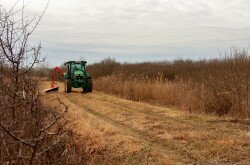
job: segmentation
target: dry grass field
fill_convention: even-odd
[[[73,92],[68,94],[64,92],[63,84],[59,83],[60,89],[58,92],[46,94],[44,101],[51,106],[58,106],[53,101],[58,96],[65,104],[69,106],[67,117],[70,121],[68,126],[80,135],[79,140],[84,142],[82,147],[84,151],[89,157],[87,164],[246,164],[250,164],[250,124],[248,120],[235,120],[228,118],[218,118],[214,116],[189,114],[188,112],[151,105],[147,103],[130,101],[98,92],[84,94],[74,88]],[[42,82],[41,89],[42,90],[49,86],[49,82]]]
[[[158,62],[132,63],[121,63],[109,58],[97,63],[89,65],[87,69],[93,77],[94,81],[94,89],[97,91],[113,95],[134,101],[142,101],[157,105],[162,105],[171,108],[173,107],[194,113],[200,113],[211,114],[219,116],[228,116],[240,118],[250,118],[250,92],[249,88],[250,76],[250,56],[246,50],[236,50],[231,50],[231,53],[222,58],[214,59],[207,59],[195,61],[193,60],[177,60],[170,62],[166,61]]]

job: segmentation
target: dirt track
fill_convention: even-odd
[[[209,116],[203,116],[193,115],[180,111],[151,105],[143,103],[139,103],[126,100],[96,92],[84,94],[78,90],[74,90],[69,95],[63,92],[63,87],[61,87],[59,92],[51,93],[46,96],[48,100],[57,96],[69,106],[68,116],[75,125],[74,130],[83,135],[89,134],[90,138],[97,138],[94,142],[90,142],[89,147],[93,150],[97,150],[101,148],[107,152],[106,156],[110,162],[102,162],[99,164],[115,164],[120,161],[123,164],[224,164],[250,164],[250,146],[249,123],[243,121],[224,119],[224,120]],[[48,86],[48,83],[44,83],[43,86]]]

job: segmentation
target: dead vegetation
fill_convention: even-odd
[[[159,62],[131,64],[126,63],[122,64],[110,59],[103,60],[102,62],[88,66],[88,69],[95,79],[94,84],[95,85],[94,89],[100,91],[136,101],[144,101],[171,107],[177,107],[191,112],[202,113],[209,113],[219,115],[217,116],[227,115],[244,118],[250,117],[250,105],[249,101],[250,97],[249,83],[250,79],[250,58],[246,50],[232,49],[231,53],[220,59],[202,60],[198,61],[184,60],[179,60],[172,62]]]
[[[209,121],[205,118],[189,115],[185,113],[154,106],[132,102],[105,95],[93,93],[85,96],[81,93],[74,93],[66,95],[61,93],[57,95],[42,95],[38,89],[38,79],[33,77],[35,73],[34,66],[42,61],[40,54],[41,45],[31,47],[28,41],[38,22],[24,21],[23,9],[16,11],[9,11],[1,10],[0,15],[0,157],[0,164],[122,164],[173,164],[177,163],[188,164],[194,163],[221,164],[225,163],[244,164],[249,163],[249,128],[247,124],[235,123],[230,121],[225,123],[213,121]],[[97,78],[95,89],[137,101],[144,101],[163,105],[181,107],[190,111],[213,113],[220,115],[227,114],[244,117],[249,116],[249,92],[248,88],[249,74],[249,58],[245,51],[233,52],[233,57],[219,60],[193,62],[189,61],[178,61],[172,63],[119,64],[109,59],[101,63],[101,72],[98,76],[99,63],[89,67]],[[15,14],[21,13],[22,17],[16,21]],[[40,77],[49,73],[48,69]],[[158,69],[153,70],[150,66],[154,66]]]
[[[57,83],[61,87],[57,95],[70,107],[67,115],[71,121],[75,124],[74,129],[84,139],[85,147],[90,154],[92,164],[186,164],[249,164],[249,154],[250,149],[249,132],[249,122],[238,119],[224,118],[223,120],[213,115],[203,115],[191,114],[187,112],[153,105],[146,103],[135,102],[98,92],[94,92],[90,94],[83,94],[80,90],[76,89],[70,94],[64,94],[63,83]],[[56,98],[55,94],[45,95],[49,102],[52,98]]]
[[[0,164],[51,164],[82,164],[86,163],[87,155],[82,149],[83,145],[79,138],[72,130],[67,127],[67,121],[64,117],[69,107],[61,101],[59,97],[55,99],[55,107],[43,104],[43,97],[38,89],[38,78],[34,77],[33,72],[36,65],[44,61],[41,57],[41,44],[31,46],[29,40],[31,35],[36,28],[41,19],[43,14],[38,19],[26,17],[24,13],[25,3],[23,7],[15,10],[15,4],[11,9],[5,10],[1,5],[0,16]]]

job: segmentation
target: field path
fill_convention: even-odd
[[[249,164],[250,160],[250,147],[249,122],[245,121],[225,119],[219,119],[215,117],[208,116],[192,115],[185,112],[162,107],[154,106],[145,103],[141,103],[130,101],[101,93],[97,92],[89,93],[81,93],[80,90],[73,90],[73,92],[68,94],[63,92],[62,84],[59,84],[60,88],[60,92],[51,93],[46,95],[48,100],[58,97],[69,106],[69,110],[68,115],[74,125],[74,129],[80,134],[86,135],[86,132],[94,136],[98,136],[101,140],[95,143],[91,143],[90,146],[98,150],[98,147],[104,147],[108,153],[109,162],[102,162],[99,164],[115,164],[120,161],[123,164]],[[43,87],[49,84],[44,82]]]

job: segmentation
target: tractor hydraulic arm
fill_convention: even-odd
[[[54,68],[53,73],[51,85],[51,88],[54,88],[56,84],[57,78],[57,77],[56,73],[59,72],[62,76],[64,73],[62,69],[61,70],[58,66]]]

